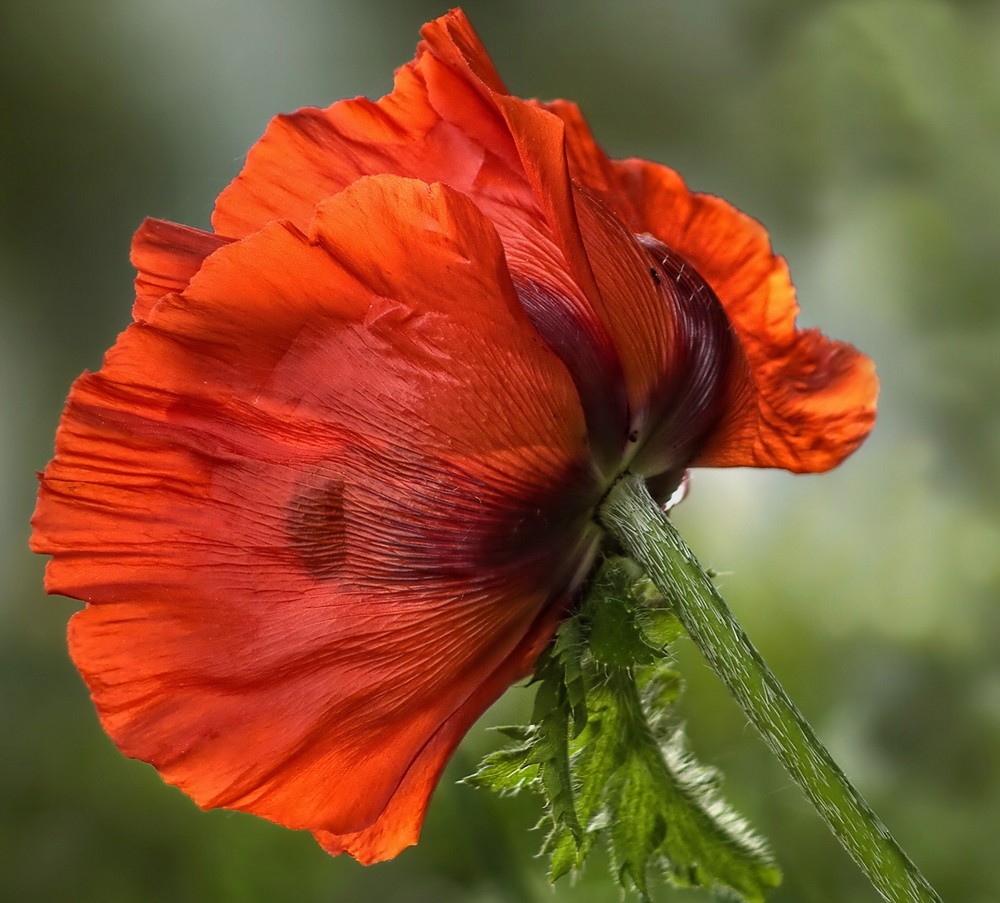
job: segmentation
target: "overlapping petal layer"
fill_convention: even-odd
[[[873,426],[877,381],[870,361],[850,346],[794,327],[798,309],[785,262],[774,254],[762,226],[717,197],[691,192],[672,169],[640,160],[610,161],[598,146],[575,105],[565,102],[534,104],[509,96],[464,16],[454,12],[426,26],[416,60],[398,71],[394,91],[376,103],[361,99],[277,118],[251,153],[245,171],[220,197],[212,223],[221,234],[238,235],[276,216],[306,216],[317,200],[369,172],[394,172],[451,185],[473,199],[497,226],[514,273],[526,283],[527,306],[536,326],[567,362],[580,390],[599,458],[622,454],[622,438],[658,425],[643,422],[677,350],[670,328],[671,306],[647,286],[631,293],[627,303],[605,284],[611,277],[621,290],[620,274],[593,265],[604,244],[584,245],[579,225],[581,196],[573,181],[597,195],[634,234],[650,233],[691,264],[721,301],[750,366],[734,368],[743,384],[728,386],[732,404],[694,461],[702,465],[779,466],[795,471],[819,471],[834,466],[858,446]],[[558,346],[569,320],[576,335],[576,354]],[[670,455],[659,448],[648,457],[660,462]],[[624,398],[612,389],[624,385]]]
[[[290,826],[324,831],[324,842],[369,861],[390,856],[414,839],[427,798],[454,745],[481,711],[530,667],[590,563],[596,529],[586,524],[600,488],[590,470],[584,422],[572,380],[532,328],[516,298],[494,230],[473,205],[452,190],[389,177],[362,180],[320,206],[307,232],[279,222],[210,255],[182,294],[168,295],[122,335],[98,374],[84,375],[73,389],[36,514],[35,549],[53,554],[47,587],[94,603],[73,618],[70,645],[109,733],[127,754],[146,759],[203,805],[246,809]]]
[[[398,71],[393,92],[375,103],[364,99],[339,102],[324,110],[309,109],[276,118],[249,155],[245,169],[218,200],[212,224],[222,234],[238,236],[278,215],[300,220],[318,200],[368,173],[390,172],[448,184],[472,199],[497,228],[524,304],[537,329],[567,364],[581,394],[596,458],[612,476],[628,446],[628,437],[647,430],[654,387],[661,383],[672,353],[671,307],[653,282],[633,236],[595,209],[600,203],[570,179],[562,120],[537,106],[508,95],[471,27],[459,12],[426,25],[416,60]]]
[[[750,365],[744,372],[746,387],[733,387],[734,404],[693,462],[698,465],[780,467],[797,472],[818,472],[834,467],[859,446],[874,425],[878,384],[872,361],[850,345],[828,339],[818,331],[796,329],[798,306],[786,262],[773,252],[766,230],[757,222],[719,197],[690,191],[674,169],[642,160],[610,161],[594,139],[576,105],[559,101],[543,105],[565,122],[568,159],[573,176],[599,194],[636,234],[649,233],[690,264],[718,296]]]
[[[227,244],[229,240],[209,232],[165,221],[147,218],[133,236],[131,262],[138,272],[135,282],[136,298],[133,308],[133,318],[138,321],[145,318],[158,300],[167,294],[183,291],[200,268],[205,258],[219,248]]]

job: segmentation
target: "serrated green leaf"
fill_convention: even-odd
[[[531,760],[535,748],[531,742],[526,742],[517,746],[503,748],[486,756],[475,773],[463,779],[464,783],[503,795],[512,795],[538,782],[540,777],[540,766]]]
[[[645,640],[636,615],[637,601],[632,590],[635,580],[634,566],[627,559],[611,558],[602,567],[581,610],[581,618],[587,625],[588,652],[595,662],[606,665],[627,667],[638,662],[651,662],[654,658],[653,651]]]
[[[510,739],[519,742],[524,742],[530,739],[533,735],[532,727],[528,725],[500,725],[491,729]]]
[[[553,670],[552,677],[560,681],[570,709],[572,736],[576,736],[584,727],[587,719],[586,704],[586,692],[583,668],[583,661],[586,650],[586,640],[580,618],[575,617],[567,620],[559,628],[552,650],[551,656],[561,668],[561,675]]]
[[[563,827],[556,827],[543,848],[543,852],[551,856],[548,874],[549,881],[553,883],[578,867],[579,861],[579,854],[578,841],[569,830]]]
[[[538,765],[538,781],[535,787],[541,791],[546,801],[547,814],[555,830],[567,830],[579,844],[583,832],[577,817],[574,799],[574,784],[571,773],[569,744],[571,735],[577,732],[574,726],[574,716],[566,684],[565,656],[576,657],[571,646],[566,645],[560,650],[562,655],[551,654],[543,656],[536,671],[539,681],[534,708],[530,760]]]
[[[679,729],[669,743],[654,753],[649,746],[643,751],[648,773],[660,788],[659,796],[668,828],[661,848],[671,877],[678,884],[717,886],[736,892],[749,903],[763,903],[768,890],[778,886],[782,876],[763,842],[721,797],[717,791],[719,776],[715,770],[702,768],[686,749],[683,733]]]
[[[507,795],[527,788],[542,794],[546,809],[539,826],[546,832],[541,854],[549,856],[549,877],[552,881],[580,869],[597,839],[605,839],[618,883],[648,900],[649,876],[655,868],[679,886],[708,886],[736,894],[737,899],[758,903],[781,878],[762,844],[720,799],[715,772],[697,765],[685,748],[673,709],[684,685],[664,648],[680,631],[670,606],[637,577],[633,564],[610,558],[602,567],[577,615],[563,623],[552,646],[535,667],[536,698],[530,727],[500,729],[517,743],[488,756],[468,782]]]
[[[613,799],[609,833],[609,849],[612,865],[619,883],[623,887],[628,887],[630,883],[648,897],[648,872],[668,829],[656,799],[647,792],[652,782],[650,776],[639,773],[644,764],[641,758],[620,771],[615,782],[608,790]]]
[[[589,705],[590,717],[585,730],[574,743],[571,767],[575,788],[575,800],[578,820],[585,830],[577,846],[576,868],[581,867],[602,827],[608,786],[624,757],[617,711],[596,687],[592,687]]]
[[[684,681],[671,662],[661,662],[637,670],[636,681],[641,693],[643,710],[646,714],[648,724],[655,737],[666,740],[675,731],[674,707],[678,702],[684,687]]]

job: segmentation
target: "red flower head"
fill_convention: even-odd
[[[277,117],[215,206],[212,233],[149,219],[132,244],[138,275],[134,318],[96,371],[73,386],[34,514],[33,549],[51,555],[45,589],[86,601],[69,625],[70,650],[92,693],[103,726],[125,754],[149,762],[202,806],[241,809],[314,834],[325,849],[372,863],[415,843],[429,798],[447,760],[470,725],[511,683],[527,674],[586,579],[602,541],[594,507],[622,471],[640,472],[664,499],[689,467],[745,465],[817,472],[834,466],[858,446],[873,425],[876,382],[871,362],[851,347],[795,327],[796,305],[787,270],[760,225],[717,198],[690,192],[672,169],[639,160],[609,161],[572,104],[525,101],[509,95],[464,16],[457,10],[426,26],[415,60],[397,72],[393,93]]]

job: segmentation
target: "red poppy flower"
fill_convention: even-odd
[[[858,446],[873,423],[876,383],[871,362],[849,346],[795,328],[796,305],[787,270],[760,225],[718,198],[690,192],[673,170],[640,160],[609,161],[572,104],[527,102],[508,95],[465,17],[457,10],[426,26],[414,61],[398,71],[392,94],[277,117],[215,206],[212,233],[149,219],[132,244],[138,274],[134,318],[97,371],[73,386],[34,514],[33,549],[50,555],[45,588],[88,603],[71,621],[68,642],[106,730],[125,754],[149,762],[202,806],[241,809],[314,834],[326,849],[372,863],[414,843],[431,793],[452,751],[472,723],[514,681],[527,675],[592,568],[602,537],[593,512],[612,481],[626,469],[641,473],[664,499],[691,465],[746,465],[817,471],[832,467]]]

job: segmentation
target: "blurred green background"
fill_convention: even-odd
[[[946,900],[974,903],[1000,900],[1000,477],[1000,171],[1000,5],[926,0],[648,0],[470,3],[465,6],[514,93],[578,100],[609,153],[652,157],[677,167],[694,187],[724,195],[765,222],[796,277],[806,323],[857,344],[877,359],[883,386],[879,422],[870,442],[838,471],[819,477],[744,471],[698,473],[676,521],[705,563],[721,570],[728,600],[823,738]],[[206,227],[215,194],[238,172],[244,155],[275,112],[390,89],[392,69],[411,58],[420,23],[445,11],[443,3],[360,0],[64,0],[4,0],[0,5],[0,569],[0,894],[3,900],[146,901],[599,901],[619,899],[598,860],[580,883],[547,890],[538,861],[535,800],[497,800],[455,783],[499,739],[481,726],[472,731],[432,804],[422,843],[390,863],[367,869],[323,854],[311,839],[235,813],[202,813],[144,765],[124,760],[104,737],[64,649],[63,625],[76,604],[40,592],[42,563],[25,550],[37,471],[47,462],[61,405],[71,380],[100,357],[130,318],[129,235],[146,214]],[[726,794],[771,840],[787,876],[774,901],[872,901],[876,898],[690,648],[680,649],[689,685],[684,709],[697,753],[726,772]],[[485,722],[524,718],[531,694],[515,689]],[[664,890],[661,899],[708,899]]]

